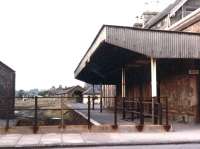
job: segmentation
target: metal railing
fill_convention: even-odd
[[[162,125],[163,123],[164,118],[165,120],[165,125],[167,125],[169,124],[168,111],[168,101],[167,97],[138,97],[130,98],[124,97],[126,98],[122,98],[122,104],[123,106],[122,111],[122,115],[123,119],[126,119],[126,115],[129,113],[131,113],[131,119],[133,120],[138,117],[140,125],[143,125],[144,123],[144,119],[147,118],[151,118],[152,120],[152,124],[158,124]]]
[[[55,97],[39,97],[35,96],[37,97],[27,97],[26,96],[27,100],[32,99],[32,104],[27,107],[19,104],[15,106],[14,110],[17,111],[21,111],[25,110],[34,112],[33,113],[33,117],[32,121],[33,131],[35,133],[37,132],[40,125],[39,122],[39,111],[54,111],[59,110],[60,112],[60,123],[59,127],[64,129],[66,125],[64,119],[65,121],[64,115],[66,111],[73,111],[77,110],[79,111],[83,110],[87,111],[87,115],[86,124],[88,125],[88,129],[92,128],[91,115],[91,111],[94,110],[101,112],[105,109],[104,104],[104,99],[114,100],[113,101],[113,120],[112,124],[110,123],[115,128],[117,128],[118,124],[118,113],[122,114],[122,118],[126,120],[126,115],[130,112],[132,116],[132,120],[139,119],[139,123],[140,125],[144,125],[145,119],[151,117],[152,119],[152,123],[155,124],[163,124],[163,119],[165,119],[165,124],[168,125],[168,101],[166,97],[153,98],[151,97],[142,98],[140,97],[136,98],[136,97],[132,98],[110,97],[95,97],[93,96],[83,97],[83,99],[86,98],[88,102],[86,108],[79,108],[67,106],[65,106],[65,102],[67,102],[63,100],[67,100],[76,99],[73,97],[67,97],[63,96]],[[39,104],[45,98],[50,100],[48,101],[53,101],[50,99],[59,99],[60,101],[60,105],[58,108],[57,106],[53,107],[47,105],[43,107]],[[7,131],[10,127],[9,122],[9,117],[7,117],[6,124],[6,129]],[[95,108],[95,100],[96,100],[99,99],[99,108]],[[14,98],[19,100],[21,98],[19,97],[14,97]],[[5,97],[3,98],[7,98],[9,97]]]

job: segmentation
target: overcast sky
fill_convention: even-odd
[[[143,11],[152,9],[161,10],[174,0],[160,0],[160,5],[156,4],[156,0],[77,0],[0,0],[0,60],[12,68],[16,71],[16,89],[25,89],[25,90],[33,88],[46,89],[54,85],[56,88],[60,84],[63,86],[69,86],[79,84],[83,85],[83,83],[74,79],[74,71],[84,54],[87,50],[102,24],[110,24],[117,25],[132,26],[136,20],[135,17],[143,12]]]

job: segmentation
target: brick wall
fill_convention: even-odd
[[[195,32],[200,33],[200,21],[197,22],[188,27],[183,30],[183,31],[188,32]]]

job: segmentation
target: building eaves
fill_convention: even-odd
[[[148,29],[149,28],[150,28],[155,25],[161,20],[168,15],[173,8],[179,3],[183,0],[176,0],[175,2],[171,4],[162,11],[159,13],[154,17],[147,22],[144,26],[144,28]]]

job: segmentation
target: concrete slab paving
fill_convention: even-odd
[[[62,141],[63,145],[70,144],[81,144],[85,143],[84,139],[82,138],[81,134],[62,134]]]
[[[6,134],[2,136],[0,140],[0,147],[11,147],[16,146],[17,142],[19,141],[22,136],[21,134]]]
[[[37,145],[41,143],[40,142],[42,135],[40,134],[31,134],[29,135],[23,135],[18,142],[17,141],[16,147],[20,147],[31,146],[39,146]]]
[[[96,144],[105,143],[111,143],[116,142],[112,137],[113,134],[116,134],[114,133],[83,133],[81,134],[86,143],[90,144],[92,143]]]
[[[55,145],[61,145],[62,143],[62,134],[57,133],[59,134],[54,133],[50,133],[48,134],[43,134],[40,140],[40,145],[44,146]]]
[[[187,131],[176,132],[156,133],[146,133],[142,132],[128,133],[118,133],[114,132],[108,133],[59,133],[37,134],[29,134],[31,135],[23,134],[24,135],[18,134],[2,134],[1,138],[0,139],[0,148],[11,147],[46,147],[61,147],[66,146],[64,147],[93,146],[97,146],[114,145],[112,146],[121,145],[139,145],[144,144],[142,145],[166,144],[170,144],[193,143],[200,143],[200,128],[199,130]]]
[[[102,124],[114,124],[114,113],[111,111],[104,109],[102,113],[98,110],[92,110],[91,108],[91,115],[90,115],[93,122],[94,122],[93,124],[97,123],[97,125]],[[87,120],[88,113],[88,109],[87,111],[88,106],[87,104],[72,102],[68,103],[68,106],[70,106],[74,109],[87,109],[85,110],[75,110],[79,112],[77,113],[81,113],[82,117],[84,114],[84,116]],[[133,122],[124,120],[122,118],[122,114],[118,113],[117,118],[118,116],[117,120],[118,118],[118,124],[124,125],[127,124],[133,124]],[[95,109],[100,109],[100,105],[99,104],[95,104]]]

